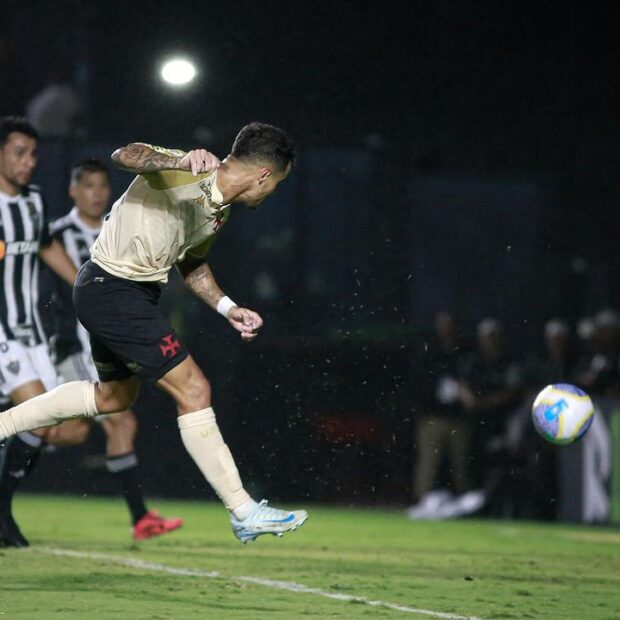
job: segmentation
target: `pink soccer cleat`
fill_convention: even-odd
[[[136,540],[144,540],[165,534],[173,531],[181,527],[183,523],[182,519],[178,518],[166,518],[162,517],[155,511],[149,511],[133,526],[132,537]]]

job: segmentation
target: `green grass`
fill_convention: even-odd
[[[16,503],[16,517],[33,546],[28,550],[0,549],[0,617],[28,619],[105,619],[286,618],[426,617],[357,602],[328,599],[315,594],[299,594],[252,584],[235,577],[250,576],[295,582],[333,592],[437,611],[489,619],[546,618],[556,620],[620,620],[620,531],[608,529],[484,521],[459,521],[436,523],[410,522],[399,512],[310,507],[310,520],[302,529],[279,540],[269,536],[243,547],[231,535],[226,512],[218,505],[187,502],[152,502],[166,514],[184,516],[186,524],[179,532],[135,546],[130,540],[126,512],[121,500],[20,496]],[[46,547],[76,550],[221,573],[217,578],[172,575],[139,568],[129,568],[102,560],[50,556],[39,550]]]

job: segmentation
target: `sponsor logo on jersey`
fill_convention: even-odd
[[[210,203],[212,199],[211,181],[209,180],[203,180],[199,185],[200,188],[207,197],[209,201]]]
[[[30,254],[38,252],[39,248],[39,241],[12,241],[8,242],[0,241],[0,260],[4,259],[7,256],[13,256]]]

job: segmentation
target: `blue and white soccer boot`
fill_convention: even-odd
[[[262,500],[257,506],[254,512],[244,520],[238,520],[231,514],[231,524],[234,535],[244,544],[250,541],[254,541],[259,535],[270,534],[280,537],[285,533],[289,531],[293,531],[304,524],[308,517],[307,512],[303,510],[295,511],[288,511],[270,507],[269,508],[267,500]]]

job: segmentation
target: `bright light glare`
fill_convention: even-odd
[[[177,58],[165,62],[162,67],[161,72],[162,79],[169,84],[175,86],[181,86],[189,84],[193,80],[196,75],[196,69],[193,63],[185,59]]]

